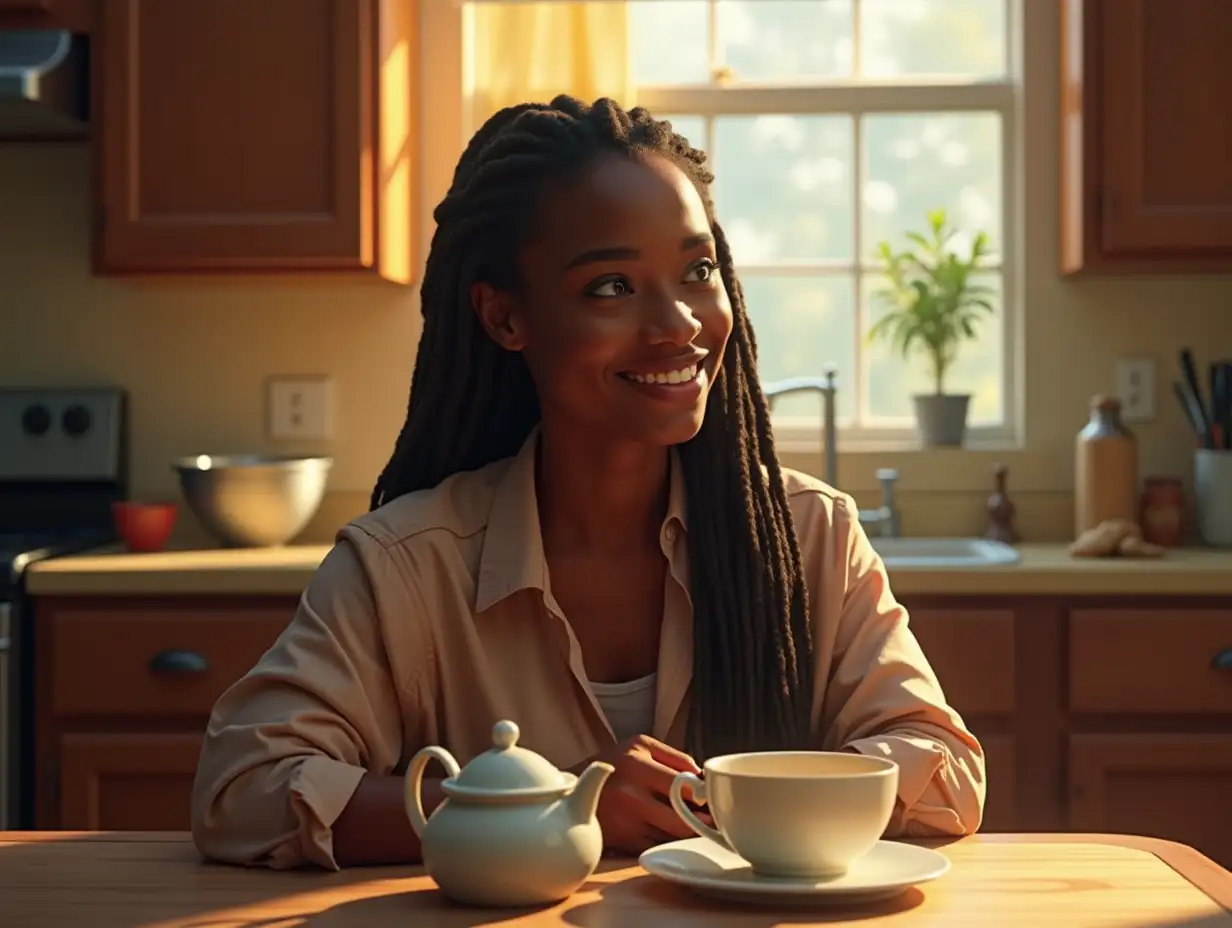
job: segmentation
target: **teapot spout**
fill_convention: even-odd
[[[602,789],[614,769],[612,765],[601,761],[593,761],[582,773],[573,789],[565,801],[571,817],[577,824],[586,824],[594,819]]]

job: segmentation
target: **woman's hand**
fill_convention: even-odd
[[[607,748],[593,759],[612,764],[614,771],[601,793],[597,814],[603,832],[605,847],[634,856],[652,846],[672,840],[693,837],[695,833],[677,815],[670,805],[669,790],[677,772],[701,773],[700,768],[690,756],[646,735],[638,735]],[[709,817],[699,812],[699,817],[709,824]]]

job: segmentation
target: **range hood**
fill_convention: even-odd
[[[89,76],[88,39],[63,30],[0,30],[0,144],[9,141],[49,141],[85,139],[88,134],[89,106]]]

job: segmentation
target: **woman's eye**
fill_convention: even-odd
[[[718,269],[716,264],[708,259],[696,263],[690,268],[686,278],[690,282],[706,282],[710,281]]]
[[[627,280],[623,278],[610,278],[599,282],[588,289],[587,294],[591,296],[602,297],[622,297],[632,293],[632,289]]]

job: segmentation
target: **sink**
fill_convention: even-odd
[[[887,568],[902,567],[998,567],[1018,564],[1021,559],[1019,552],[1005,543],[976,538],[891,538],[873,537],[869,540],[881,556]]]

